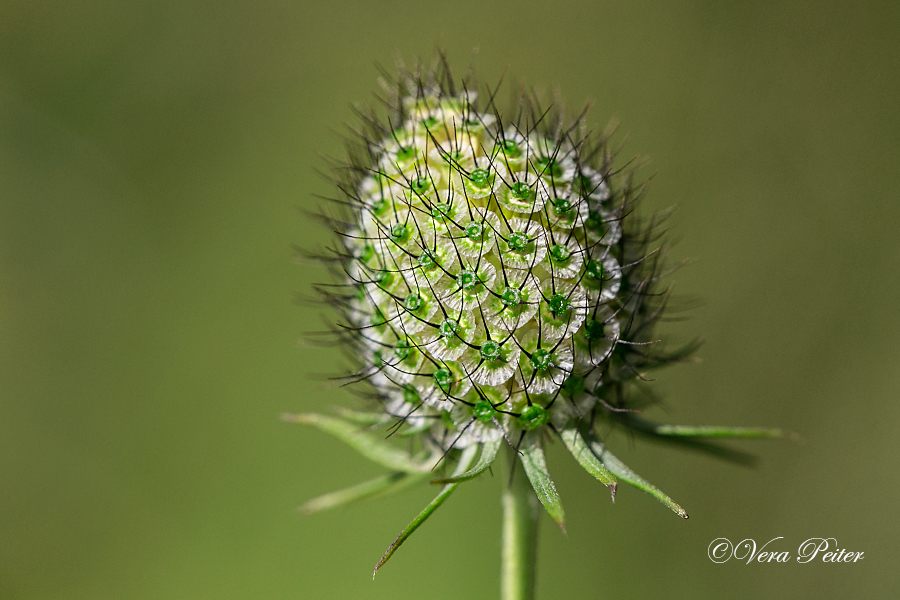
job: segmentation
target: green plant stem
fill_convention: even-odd
[[[501,600],[534,600],[538,521],[540,513],[540,505],[514,449],[506,446],[504,455],[506,459],[503,476],[506,484],[502,498],[503,514],[501,584]]]

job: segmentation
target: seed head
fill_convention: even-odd
[[[531,432],[569,427],[592,413],[601,397],[617,403],[608,365],[624,330],[638,318],[646,328],[647,269],[634,263],[635,239],[623,240],[623,223],[634,197],[628,186],[611,189],[610,157],[604,140],[590,137],[582,120],[568,122],[560,109],[546,114],[531,96],[523,96],[512,120],[504,115],[490,98],[484,102],[466,82],[457,90],[447,71],[404,72],[392,88],[388,121],[369,119],[351,169],[344,172],[341,187],[349,214],[341,228],[339,257],[348,294],[340,299],[347,341],[352,342],[363,364],[358,376],[369,384],[389,415],[403,423],[419,422],[419,435],[444,452],[505,438],[516,440]]]
[[[594,427],[600,421],[651,435],[675,435],[637,418],[632,412],[644,403],[636,388],[645,371],[687,358],[697,344],[666,352],[653,333],[666,305],[657,219],[641,220],[633,212],[643,186],[634,183],[633,168],[614,170],[608,135],[591,132],[582,114],[570,119],[560,101],[545,108],[534,94],[524,90],[504,111],[495,100],[496,89],[480,89],[470,73],[458,86],[443,60],[430,67],[400,68],[398,77],[382,81],[387,115],[361,110],[362,125],[349,145],[348,160],[336,169],[339,197],[333,200],[337,210],[325,217],[338,234],[335,249],[325,259],[336,274],[337,286],[318,288],[324,300],[338,310],[337,340],[359,367],[345,382],[359,385],[380,407],[379,413],[343,413],[343,419],[310,414],[290,417],[337,434],[374,459],[398,471],[392,480],[314,500],[307,508],[314,510],[384,491],[445,461],[457,465],[453,476],[436,479],[449,489],[486,471],[503,443],[515,448],[541,502],[562,527],[562,507],[546,468],[541,446],[557,436],[581,465],[615,493],[618,478],[646,490],[686,519],[684,510],[610,454]],[[360,428],[391,422],[393,432],[416,438],[420,454],[405,454],[398,469],[398,451]],[[433,503],[393,544],[380,565],[437,505]],[[686,427],[680,436],[704,435]]]

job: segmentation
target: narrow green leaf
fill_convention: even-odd
[[[384,413],[378,413],[358,411],[341,407],[335,407],[334,411],[338,416],[347,421],[362,426],[377,426],[386,423],[390,420],[390,416]]]
[[[373,574],[373,580],[379,569],[391,558],[396,551],[412,534],[447,498],[457,487],[459,483],[452,483],[445,486],[438,495],[400,534],[389,547],[385,553],[376,565]],[[458,464],[454,472],[454,476],[461,474],[467,470],[472,463],[478,446],[474,445],[463,450]]]
[[[658,424],[647,421],[636,416],[631,414],[619,416],[618,420],[628,427],[642,433],[659,436],[686,438],[734,438],[757,439],[774,439],[783,438],[797,440],[799,436],[792,432],[777,428],[743,427],[713,426],[694,426]]]
[[[299,507],[299,510],[307,515],[342,506],[358,501],[396,492],[408,486],[425,478],[425,474],[413,474],[398,471],[340,490],[328,493],[309,500]]]
[[[662,425],[646,421],[634,415],[622,415],[615,417],[619,422],[630,430],[658,442],[662,442],[705,453],[714,457],[750,467],[754,466],[758,461],[757,457],[747,452],[721,445],[718,440],[731,439],[772,439],[779,438],[802,441],[795,433],[789,431],[769,428],[753,428],[735,427]]]
[[[587,472],[609,488],[613,502],[614,501],[617,488],[617,481],[615,477],[600,461],[593,453],[585,441],[581,433],[576,428],[566,429],[561,431],[561,437],[565,445],[569,451],[577,461]]]
[[[654,425],[652,431],[659,435],[678,437],[728,438],[771,439],[792,437],[790,432],[775,428],[707,426],[661,425]]]
[[[623,463],[616,457],[598,440],[591,440],[591,449],[607,468],[619,478],[653,496],[667,506],[682,518],[687,519],[688,515],[685,510],[664,493],[638,475]]]
[[[365,457],[392,470],[408,472],[429,472],[434,465],[430,462],[419,462],[407,453],[389,444],[370,433],[364,431],[360,431],[359,426],[335,417],[311,413],[282,415],[285,421],[309,425],[334,436],[349,445]]]
[[[495,459],[504,439],[501,438],[496,440],[487,442],[481,445],[481,453],[477,464],[471,469],[462,474],[446,478],[438,478],[431,481],[432,484],[440,484],[457,483],[475,478],[489,468]]]
[[[564,513],[560,498],[546,466],[544,454],[538,443],[533,443],[520,450],[520,459],[527,476],[538,498],[550,515],[563,531],[565,531],[564,518]]]

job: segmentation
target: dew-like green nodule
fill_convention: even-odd
[[[376,250],[371,244],[367,244],[359,254],[358,256],[361,262],[365,264],[370,262],[376,255]]]
[[[430,187],[430,180],[426,177],[419,177],[414,179],[410,182],[410,186],[413,191],[417,194],[424,194]]]
[[[553,207],[553,211],[557,216],[561,216],[569,212],[572,208],[572,204],[569,199],[565,198],[561,198],[557,197],[552,200],[551,203]]]
[[[528,238],[524,233],[514,232],[509,235],[507,240],[507,244],[510,249],[514,251],[522,251],[528,246],[529,242]]]
[[[448,203],[440,203],[433,206],[431,210],[431,216],[435,219],[441,219],[449,215],[452,209],[451,205]]]
[[[551,157],[541,156],[536,161],[536,169],[542,176],[555,178],[556,179],[562,177],[563,171],[561,167],[557,161]]]
[[[511,140],[505,140],[499,145],[503,153],[508,156],[517,156],[521,154],[521,150],[519,146],[515,141]]]
[[[404,146],[399,148],[396,155],[398,160],[403,161],[407,161],[413,159],[416,155],[416,151],[415,147],[409,146]]]
[[[594,211],[590,211],[585,223],[589,229],[598,230],[602,229],[604,226],[604,219],[602,214],[598,212]]]
[[[550,419],[550,413],[543,407],[536,404],[531,404],[524,408],[517,420],[520,426],[527,431],[530,431],[541,427],[547,424]]]
[[[550,312],[554,315],[559,315],[569,309],[569,301],[567,297],[561,294],[554,294],[547,302]]]
[[[573,180],[573,186],[585,193],[590,193],[593,191],[594,185],[590,177],[580,174],[575,176]]]
[[[434,253],[428,250],[426,250],[419,255],[418,260],[419,265],[424,268],[434,267],[436,264]]]
[[[432,116],[425,117],[427,118],[422,119],[421,124],[424,128],[429,129],[433,128],[438,125],[441,121],[436,117]]]
[[[469,176],[470,181],[477,187],[483,188],[488,186],[490,183],[490,173],[485,169],[475,169]]]
[[[584,330],[585,339],[600,339],[605,337],[605,325],[602,321],[596,320],[589,320],[585,323]]]
[[[370,325],[377,328],[377,327],[382,326],[387,323],[387,318],[380,309],[376,309],[372,314],[370,320]]]
[[[552,353],[545,349],[537,349],[532,354],[529,360],[533,369],[541,371],[546,370],[551,366],[552,358]]]
[[[493,340],[488,340],[481,345],[480,352],[481,358],[486,361],[493,361],[498,360],[501,356],[501,345],[497,342]]]
[[[506,287],[503,292],[501,298],[502,301],[505,306],[510,307],[518,306],[522,301],[522,293],[518,288]]]
[[[459,321],[449,318],[442,321],[439,327],[439,332],[442,337],[455,337],[457,333],[459,326]]]
[[[411,293],[406,299],[404,305],[407,310],[412,312],[416,311],[423,306],[424,302],[421,295],[417,293]]]
[[[445,392],[449,392],[449,390],[454,378],[452,372],[446,368],[440,368],[433,374],[433,378],[436,384]]]
[[[556,262],[564,262],[568,260],[571,254],[569,249],[565,246],[561,245],[554,245],[550,250],[550,255],[552,260]]]
[[[372,282],[380,285],[384,285],[392,281],[394,277],[392,273],[386,270],[378,270],[372,274]]]
[[[527,199],[532,195],[532,190],[528,183],[524,182],[515,182],[511,187],[511,192],[513,196],[519,199]]]
[[[410,344],[408,340],[403,340],[394,345],[393,352],[399,361],[404,361],[410,357],[414,351],[414,347]]]
[[[456,277],[458,285],[461,289],[468,290],[473,290],[478,283],[477,274],[471,270],[466,269],[459,272]]]
[[[589,260],[585,268],[585,278],[593,280],[602,280],[603,276],[603,266],[602,262],[595,260]]]
[[[420,396],[418,390],[414,386],[408,385],[404,387],[403,394],[404,399],[407,403],[414,404],[418,404],[420,401]]]
[[[479,222],[473,221],[466,225],[464,232],[465,232],[466,237],[473,241],[478,241],[483,238],[484,230],[484,226]]]
[[[398,223],[393,226],[391,230],[391,239],[395,242],[399,243],[406,239],[409,233],[409,226],[404,223]]]
[[[383,216],[391,206],[387,199],[379,198],[372,203],[371,208],[372,213],[377,216]]]
[[[476,401],[472,409],[473,416],[480,421],[484,423],[491,423],[496,417],[496,411],[489,401],[483,398]]]

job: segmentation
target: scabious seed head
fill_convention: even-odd
[[[349,168],[341,170],[339,185],[346,211],[337,222],[340,246],[335,258],[348,294],[328,297],[342,314],[342,340],[352,347],[361,365],[356,378],[367,383],[388,414],[406,423],[415,421],[423,444],[448,451],[503,437],[514,441],[529,433],[562,429],[628,401],[627,388],[645,364],[666,360],[646,349],[636,353],[633,343],[647,341],[659,313],[652,291],[659,271],[657,259],[646,260],[646,247],[652,236],[645,224],[630,216],[638,191],[627,174],[613,177],[605,137],[590,135],[583,119],[568,120],[562,109],[543,110],[529,93],[507,112],[479,94],[471,77],[458,87],[445,67],[404,71],[388,88],[389,115],[365,114],[360,144],[351,148]],[[613,356],[624,366],[612,372]]]
[[[312,512],[403,487],[405,478],[426,475],[441,460],[455,465],[454,475],[434,481],[451,484],[404,530],[378,564],[377,570],[459,483],[487,471],[503,443],[515,448],[532,487],[550,515],[562,526],[563,510],[543,457],[542,443],[556,435],[584,469],[615,492],[618,479],[652,494],[681,517],[688,517],[682,508],[611,454],[601,435],[610,425],[662,439],[717,437],[780,437],[780,430],[652,425],[630,413],[647,399],[637,384],[643,372],[682,360],[696,348],[696,342],[667,352],[653,331],[667,304],[657,218],[640,220],[634,209],[643,187],[635,184],[629,167],[613,170],[607,135],[593,135],[582,116],[570,120],[558,102],[547,109],[527,90],[506,111],[495,103],[496,88],[479,95],[477,83],[468,75],[459,87],[442,59],[430,68],[401,69],[395,81],[384,81],[386,114],[361,111],[362,126],[349,145],[348,160],[335,168],[339,197],[333,199],[338,212],[321,215],[337,231],[337,242],[323,258],[338,282],[316,288],[324,301],[340,313],[335,340],[359,367],[346,381],[366,386],[366,394],[379,403],[380,413],[346,411],[341,418],[306,414],[287,417],[341,437],[371,459],[393,470],[393,475],[309,501],[303,508]],[[390,423],[391,431],[418,441],[410,454],[369,435],[364,427]],[[692,448],[707,448],[721,456],[724,450],[693,438]]]

